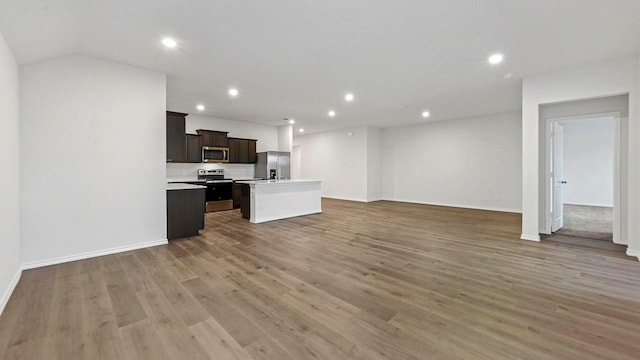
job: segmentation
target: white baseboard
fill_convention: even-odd
[[[150,247],[168,244],[168,239],[158,240],[135,244],[100,250],[92,251],[84,253],[54,258],[23,263],[21,268],[24,270],[58,264],[102,256]]]
[[[0,299],[0,315],[1,315],[18,283],[21,277],[22,271],[19,267],[15,274],[13,279],[4,293]]]
[[[613,208],[613,204],[592,203],[578,203],[566,202],[562,205],[570,205],[581,206],[600,207]]]
[[[532,235],[522,234],[521,235],[520,239],[529,241],[540,242],[541,240],[539,234]]]
[[[615,244],[624,245],[628,245],[628,240],[626,239],[620,239],[616,240],[614,237],[613,241]]]
[[[428,205],[436,206],[449,207],[468,209],[478,210],[493,211],[501,212],[518,213],[522,213],[521,209],[500,208],[494,207],[474,206],[468,205],[456,204],[446,203],[428,202],[412,200],[402,199],[391,199],[387,198],[382,200],[408,203]]]
[[[639,250],[635,250],[627,248],[626,253],[629,256],[633,256],[637,258],[640,262],[640,252]]]
[[[332,199],[349,201],[360,202],[367,202],[366,200],[362,199],[353,198],[345,197],[327,196],[322,196],[322,198],[327,198]]]

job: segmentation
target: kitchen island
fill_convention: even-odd
[[[242,185],[241,194],[241,210],[243,217],[248,219],[253,223],[258,223],[312,214],[321,213],[321,180],[312,180],[294,179],[292,180],[267,180],[237,181],[236,184]]]
[[[184,183],[169,183],[166,188],[167,206],[167,238],[170,240],[198,235],[200,230],[204,229],[205,223],[204,219],[206,186]]]

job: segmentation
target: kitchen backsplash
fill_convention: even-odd
[[[225,170],[225,177],[235,179],[250,179],[255,177],[255,164],[243,164],[199,163],[166,163],[166,175],[167,179],[176,178],[185,178],[190,177],[197,178],[197,169],[219,169],[221,168]]]

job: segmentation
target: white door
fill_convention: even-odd
[[[563,128],[559,123],[554,123],[553,127],[552,140],[553,147],[552,152],[552,184],[553,190],[552,228],[552,232],[555,232],[563,227],[563,186],[565,183],[563,176]]]

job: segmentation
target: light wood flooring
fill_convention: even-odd
[[[237,211],[207,214],[207,227],[202,235],[157,247],[26,271],[0,320],[0,359],[460,359],[640,359],[640,263],[618,251],[568,245],[560,241],[530,242],[519,240],[521,216],[514,214],[388,202],[366,204],[323,199],[324,214],[253,225],[242,219]]]

